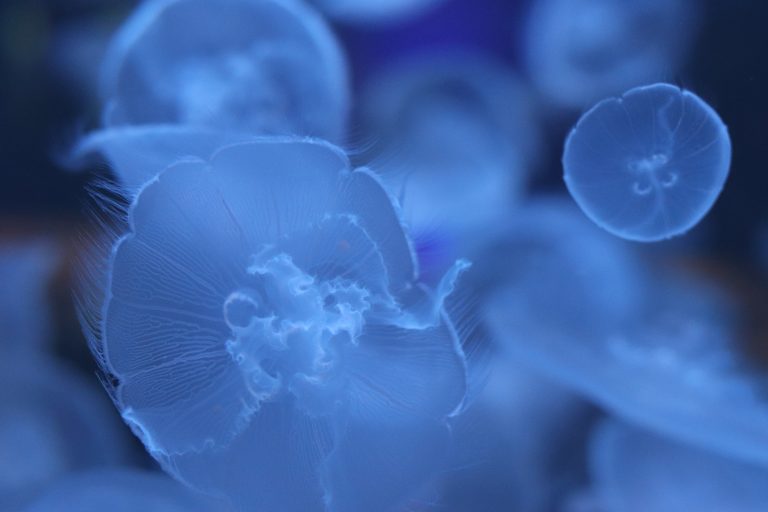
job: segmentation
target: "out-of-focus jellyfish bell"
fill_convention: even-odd
[[[128,422],[165,469],[197,489],[227,496],[243,510],[318,511],[388,511],[402,502],[440,468],[449,442],[447,419],[463,401],[466,380],[464,359],[453,328],[440,306],[462,264],[449,274],[435,293],[417,286],[412,252],[390,199],[374,175],[362,169],[352,171],[345,154],[328,143],[303,139],[268,139],[223,147],[208,160],[183,161],[168,168],[142,188],[129,212],[131,232],[116,244],[110,266],[110,282],[100,330],[104,368],[117,379],[116,400]]]
[[[331,30],[313,9],[296,0],[151,0],[141,5],[117,34],[105,58],[102,76],[102,95],[105,103],[104,130],[85,138],[75,150],[76,158],[95,151],[105,154],[126,186],[133,190],[178,158],[191,155],[205,157],[225,141],[230,142],[257,135],[298,135],[319,137],[336,142],[341,141],[345,132],[349,99],[349,89],[345,58]]]
[[[310,0],[317,8],[330,17],[341,22],[360,24],[398,21],[418,15],[446,0],[367,0],[363,1],[357,0]]]
[[[604,100],[583,115],[567,139],[563,156],[564,178],[570,193],[588,217],[609,232],[626,239],[649,242],[670,238],[684,233],[697,224],[711,208],[722,190],[728,176],[731,159],[731,142],[725,125],[714,110],[695,94],[667,84],[657,84],[632,89],[621,97]]]
[[[665,275],[649,280],[643,301],[636,305],[635,315],[623,324],[613,326],[614,331],[597,331],[576,337],[566,330],[557,335],[538,335],[520,334],[520,319],[503,295],[490,308],[491,323],[499,334],[507,336],[507,346],[519,357],[554,379],[584,394],[621,417],[676,438],[736,457],[761,463],[768,462],[768,404],[765,398],[766,378],[746,360],[738,340],[737,319],[731,303],[715,289],[702,283]],[[573,295],[569,300],[576,302],[579,298]]]
[[[213,502],[210,498],[198,495],[161,473],[122,469],[112,469],[73,474],[56,482],[22,508],[22,512],[103,512],[108,510],[114,512],[222,512],[228,509],[225,504]]]
[[[693,510],[701,512],[762,512],[768,508],[768,487],[764,484],[768,478],[768,469],[764,466],[755,466],[720,456],[697,448],[665,439],[648,432],[613,421],[606,421],[596,432],[591,448],[591,469],[595,497],[604,511],[611,512],[678,512],[684,510]]]
[[[525,38],[527,66],[533,81],[546,98],[558,105],[575,108],[586,106],[604,97],[619,93],[635,86],[667,79],[679,65],[686,54],[696,29],[698,4],[687,0],[538,0],[534,3],[528,22]]]
[[[7,510],[8,505],[71,471],[123,463],[127,458],[127,432],[109,403],[96,389],[92,389],[68,369],[42,357],[0,360],[0,509]]]
[[[18,352],[37,353],[43,352],[52,342],[50,305],[47,299],[47,291],[58,261],[56,244],[51,240],[38,239],[0,246],[0,282],[3,282],[0,309],[0,351],[8,358],[8,351],[14,354]]]
[[[374,166],[387,186],[400,200],[405,221],[415,241],[424,272],[427,276],[436,264],[441,274],[439,262],[431,261],[429,252],[440,253],[433,245],[441,246],[444,260],[453,262],[455,253],[466,254],[467,246],[477,239],[482,239],[506,218],[525,187],[538,142],[536,124],[524,89],[513,74],[501,65],[476,55],[459,53],[455,55],[421,56],[385,73],[374,81],[363,99],[363,123],[371,134],[381,142],[377,150],[379,160]]]

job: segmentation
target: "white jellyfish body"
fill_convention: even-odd
[[[101,347],[104,368],[117,379],[116,399],[126,420],[166,470],[199,490],[228,497],[244,510],[321,511],[389,510],[404,500],[440,468],[449,441],[447,419],[463,400],[465,381],[464,361],[454,330],[440,308],[441,297],[417,286],[412,252],[390,199],[371,172],[350,169],[344,152],[324,142],[290,138],[261,140],[224,147],[208,160],[186,160],[168,168],[142,188],[130,210],[131,232],[116,245],[110,265],[108,295],[103,311]]]
[[[106,398],[90,387],[67,368],[39,356],[3,361],[0,365],[0,477],[0,504],[4,508],[71,471],[121,464],[128,459],[127,432]]]
[[[418,246],[423,270],[428,274],[434,262],[422,258],[421,246],[434,242],[445,247],[445,262],[453,261],[455,253],[465,254],[474,241],[480,240],[507,216],[524,190],[539,140],[535,123],[525,91],[514,75],[500,64],[472,54],[459,54],[451,56],[423,56],[402,64],[373,81],[363,101],[363,123],[381,143],[377,150],[379,163],[373,164],[387,186],[400,201],[405,221]]]
[[[697,20],[696,3],[685,0],[541,0],[534,3],[528,21],[525,40],[527,67],[533,82],[545,97],[557,105],[575,108],[583,107],[600,99],[646,83],[667,79],[679,65],[687,50],[696,31]]]
[[[648,242],[670,238],[684,233],[700,222],[716,201],[727,179],[731,161],[731,143],[726,127],[715,111],[695,94],[667,84],[657,84],[631,89],[621,97],[602,101],[583,116],[567,138],[563,158],[564,178],[569,191],[586,215],[597,224],[615,235],[632,240]]]
[[[768,469],[734,460],[691,446],[675,442],[613,420],[607,420],[595,433],[591,447],[591,471],[595,496],[602,509],[611,512],[677,512],[683,510],[694,510],[704,512],[761,512],[768,506],[768,489],[765,485]]]
[[[21,512],[101,512],[108,510],[115,512],[223,512],[229,509],[226,504],[213,501],[209,498],[194,493],[162,473],[123,469],[111,469],[107,470],[75,473],[55,482],[21,508]]]
[[[127,190],[134,192],[146,181],[179,158],[189,156],[206,157],[222,145],[265,135],[315,136],[339,143],[344,137],[349,106],[349,86],[345,59],[332,31],[313,9],[296,0],[152,0],[141,5],[116,35],[104,61],[102,73],[102,95],[104,103],[104,129],[85,137],[74,149],[72,159],[79,164],[88,154],[99,153],[105,156]]]

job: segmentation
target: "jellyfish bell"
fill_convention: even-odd
[[[609,95],[618,94],[632,87],[668,78],[684,59],[697,28],[697,4],[686,0],[544,0],[534,3],[528,22],[525,39],[527,67],[530,76],[540,92],[555,105],[571,108],[580,108]]]
[[[591,472],[595,498],[605,510],[620,512],[675,512],[681,510],[696,510],[704,512],[719,512],[725,510],[736,512],[757,512],[764,509],[768,500],[768,492],[764,484],[768,471],[764,466],[745,463],[685,444],[680,443],[614,420],[606,420],[595,432],[590,446]]]
[[[239,507],[250,510],[325,511],[388,510],[402,502],[439,468],[450,437],[446,420],[461,404],[465,390],[465,362],[454,330],[440,303],[453,286],[448,282],[433,292],[418,285],[414,256],[394,206],[375,175],[364,169],[352,170],[344,152],[329,143],[301,138],[265,138],[223,147],[206,160],[188,160],[169,167],[141,188],[129,210],[130,232],[117,243],[111,256],[106,304],[91,306],[102,311],[99,345],[105,371],[117,378],[116,400],[128,424],[167,471],[196,489],[230,498]]]
[[[617,236],[631,240],[646,242],[660,241],[683,234],[699,223],[715,203],[727,180],[731,161],[731,142],[725,125],[715,111],[695,94],[668,84],[656,84],[631,89],[621,97],[604,100],[583,115],[566,140],[563,158],[564,178],[569,191],[586,215],[598,225]]]

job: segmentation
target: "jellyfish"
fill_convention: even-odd
[[[508,350],[549,377],[582,394],[626,421],[728,456],[763,464],[768,462],[768,405],[766,401],[766,377],[759,367],[748,360],[740,341],[739,316],[731,298],[713,284],[682,273],[648,274],[633,313],[607,327],[574,329],[570,322],[590,323],[589,319],[557,314],[556,308],[541,300],[522,300],[520,293],[512,287],[500,293],[488,309],[489,323],[499,337],[505,336]],[[582,312],[584,297],[556,284],[538,292],[542,297],[548,294],[555,305],[562,300],[571,303],[571,311]],[[599,294],[605,283],[597,280],[588,294]],[[582,254],[572,253],[574,259],[589,257],[593,251],[586,245]],[[527,273],[530,266],[519,269]]]
[[[768,489],[765,485],[768,469],[718,455],[702,449],[670,440],[647,431],[623,424],[615,420],[606,420],[595,433],[591,447],[591,471],[597,499],[607,512],[678,512],[682,510],[694,510],[702,512],[760,512],[768,508]]]
[[[228,505],[194,493],[162,473],[145,471],[134,469],[115,469],[75,473],[59,480],[47,488],[22,508],[21,512],[101,512],[108,510],[115,512],[224,512],[229,510]]]
[[[352,170],[344,152],[326,142],[300,138],[265,138],[223,147],[206,160],[184,160],[167,168],[143,187],[129,209],[130,232],[118,241],[111,255],[105,304],[92,306],[102,312],[97,349],[104,369],[118,383],[113,393],[124,418],[149,451],[171,475],[206,493],[228,497],[238,510],[323,511],[389,511],[402,504],[441,467],[450,442],[448,420],[463,404],[466,377],[465,362],[454,327],[441,304],[468,263],[460,260],[434,291],[418,283],[413,253],[391,199],[370,170]]]
[[[728,177],[731,159],[731,142],[726,127],[715,111],[695,94],[667,84],[656,84],[631,89],[621,97],[604,100],[584,114],[567,138],[563,157],[564,177],[569,191],[586,215],[598,225],[615,235],[626,239],[644,242],[660,241],[683,234],[699,223],[715,203]]]
[[[311,8],[296,0],[152,0],[139,7],[114,38],[103,64],[101,86],[104,105],[104,129],[84,138],[74,149],[72,157],[76,162],[95,151],[104,154],[127,189],[134,190],[179,157],[192,155],[205,158],[224,141],[235,142],[258,135],[291,135],[312,136],[340,142],[344,134],[349,100],[349,89],[345,59],[331,30]]]
[[[515,75],[500,64],[481,56],[460,52],[455,54],[423,56],[401,64],[373,81],[363,99],[362,123],[373,137],[380,141],[374,149],[373,166],[402,205],[404,218],[416,245],[424,276],[440,276],[458,255],[464,255],[506,218],[522,194],[535,157],[538,141],[535,119],[525,91]]]
[[[632,87],[669,78],[684,60],[697,29],[697,4],[686,0],[539,0],[534,3],[527,24],[525,41],[527,68],[533,82],[544,97],[555,105],[568,108],[581,108],[607,96],[618,94]]]
[[[3,510],[68,472],[121,464],[130,461],[127,444],[128,434],[120,423],[118,415],[103,396],[69,368],[41,355],[3,360],[0,364],[0,506]]]
[[[56,245],[52,240],[40,238],[9,243],[0,247],[0,280],[3,284],[2,304],[0,308],[0,334],[3,338],[0,344],[0,352],[13,354],[22,353],[43,353],[52,342],[52,322],[50,306],[47,300],[47,292],[58,262]]]
[[[420,15],[426,11],[439,5],[446,0],[367,0],[362,2],[358,0],[310,0],[317,8],[330,17],[341,22],[355,24],[368,24],[400,21]]]

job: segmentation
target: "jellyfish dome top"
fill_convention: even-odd
[[[379,164],[373,164],[387,186],[400,201],[405,221],[418,246],[435,239],[450,247],[452,238],[467,238],[469,234],[486,233],[508,215],[525,187],[538,142],[536,123],[525,90],[513,73],[497,62],[465,51],[449,55],[422,55],[396,66],[371,83],[362,101],[362,125],[381,142],[375,150]],[[425,261],[424,270],[429,273],[429,261]]]
[[[92,153],[104,154],[122,181],[132,191],[180,157],[191,155],[205,157],[226,142],[235,142],[254,135],[291,135],[314,136],[337,142],[344,137],[349,105],[349,87],[345,57],[331,29],[312,8],[297,0],[149,0],[138,7],[114,38],[103,63],[101,86],[105,106],[104,119],[105,128],[83,139],[73,151],[75,162]]]
[[[3,339],[0,343],[0,352],[11,352],[38,353],[43,352],[52,341],[52,323],[50,307],[47,298],[48,287],[59,262],[56,245],[53,240],[39,238],[0,245],[0,280],[3,284],[0,300],[0,329]]]
[[[220,512],[229,510],[225,504],[214,502],[209,498],[195,494],[163,473],[124,469],[111,469],[107,470],[76,473],[56,482],[22,508],[22,512],[101,512],[108,510],[115,512]]]
[[[344,152],[327,143],[308,139],[270,138],[223,147],[207,160],[188,160],[172,165],[144,186],[129,209],[130,232],[115,245],[110,263],[107,299],[103,305],[99,348],[104,369],[116,379],[115,399],[129,425],[168,472],[202,492],[226,496],[239,510],[322,511],[388,511],[400,505],[440,468],[450,440],[447,421],[464,400],[465,364],[455,331],[442,309],[442,300],[453,288],[453,280],[467,264],[461,261],[434,292],[418,285],[413,254],[392,201],[374,175],[364,169],[352,170]]]
[[[668,436],[731,456],[764,464],[768,462],[768,404],[765,392],[768,379],[752,364],[748,363],[739,342],[738,319],[732,303],[721,291],[705,283],[680,276],[661,275],[650,278],[642,301],[636,304],[635,315],[605,331],[595,331],[586,336],[574,337],[570,331],[554,335],[522,335],[518,328],[517,318],[504,294],[489,309],[489,321],[494,331],[507,337],[507,346],[515,356],[539,369],[544,374],[581,393],[625,420],[663,433]]]
[[[694,510],[704,512],[760,512],[768,508],[768,489],[765,485],[768,469],[723,457],[695,447],[675,442],[613,420],[607,420],[595,433],[591,446],[591,471],[595,496],[606,512],[678,512],[682,510]]]
[[[731,142],[725,125],[715,111],[695,94],[668,84],[655,84],[631,89],[621,97],[604,100],[583,115],[567,139],[563,156],[564,178],[569,191],[586,215],[598,225],[617,236],[636,241],[653,242],[681,235],[699,223],[715,203],[728,177],[731,160]]]
[[[355,24],[376,24],[400,21],[417,16],[445,2],[445,0],[367,0],[363,1],[357,0],[310,0],[318,9],[331,18],[344,23]]]
[[[570,108],[580,108],[600,99],[642,84],[662,80],[670,76],[685,57],[697,30],[697,3],[687,0],[541,0],[534,3],[528,20],[525,37],[527,69],[538,90],[555,105]]]
[[[0,508],[5,510],[8,503],[37,490],[51,481],[71,471],[121,464],[128,459],[127,433],[108,400],[99,393],[95,385],[91,387],[68,368],[39,356],[0,361],[0,468]]]

